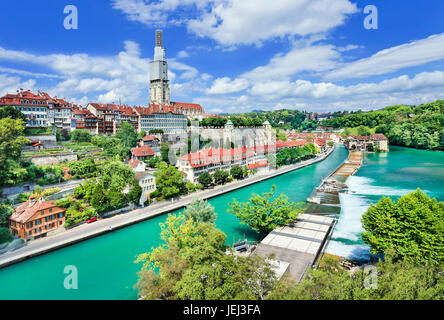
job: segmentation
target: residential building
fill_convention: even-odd
[[[131,148],[132,156],[133,158],[139,160],[143,161],[148,159],[154,156],[154,151],[148,146],[143,146],[141,147]]]
[[[382,151],[389,151],[388,143],[388,139],[382,134],[375,134],[370,136],[357,136],[351,135],[346,138],[345,144],[348,149],[365,151],[368,150],[368,146],[371,144],[377,147]]]
[[[139,185],[142,189],[142,193],[139,202],[140,205],[143,205],[150,197],[149,195],[156,190],[155,176],[153,171],[145,171],[143,172],[137,172],[135,178],[138,181]]]
[[[253,172],[254,172],[257,174],[265,174],[269,172],[270,167],[270,163],[269,163],[266,161],[259,161],[259,162],[252,164],[248,165],[247,167],[248,171]]]
[[[153,135],[145,135],[139,142],[139,146],[146,146],[150,147],[157,156],[160,155],[160,139]]]
[[[73,109],[72,112],[71,126],[75,129],[84,129],[88,130],[91,134],[98,134],[98,120],[96,116],[91,113],[88,109],[84,108],[80,109]]]
[[[7,94],[0,98],[0,107],[5,106],[11,106],[25,115],[27,119],[26,122],[26,127],[46,127],[50,125],[48,118],[48,103],[52,98],[46,93],[38,91],[38,94],[34,94],[29,90],[25,91],[21,90],[17,90],[17,94]]]
[[[63,99],[58,99],[56,96],[48,101],[48,110],[47,108],[48,116],[48,124],[53,125],[61,129],[69,130],[74,129],[71,122],[72,118],[72,112],[74,105],[71,103],[69,103]]]
[[[213,148],[203,149],[198,152],[190,153],[179,157],[176,165],[180,171],[184,174],[187,180],[193,182],[197,182],[200,175],[204,172],[214,173],[217,170],[230,170],[233,166],[237,165],[243,168],[246,166],[256,170],[260,168],[260,172],[269,170],[269,166],[267,156],[288,148],[302,147],[308,142],[304,141],[277,141],[276,144],[254,146],[229,149]],[[262,168],[267,166],[268,168]]]
[[[114,134],[116,130],[115,117],[114,110],[105,104],[93,103],[89,103],[86,107],[97,119],[97,134]]]
[[[31,196],[30,199],[15,209],[13,214],[9,219],[9,224],[12,235],[18,236],[25,240],[33,239],[45,236],[49,232],[61,227],[65,222],[65,213],[66,209],[61,208],[55,205],[54,201],[45,201],[44,197],[37,200]]]
[[[131,157],[130,162],[129,160],[128,165],[136,172],[145,172],[146,170],[146,166],[145,162],[142,161],[134,158],[135,157]]]

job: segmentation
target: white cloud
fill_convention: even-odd
[[[120,10],[126,14],[129,20],[138,22],[152,26],[152,25],[163,26],[167,24],[180,24],[184,22],[183,19],[172,18],[173,12],[180,7],[194,7],[200,9],[206,6],[210,2],[214,2],[209,0],[160,0],[155,2],[146,0],[113,0],[112,3],[113,8]]]
[[[346,64],[342,67],[330,72],[325,75],[325,79],[330,80],[348,79],[355,78],[360,78],[390,73],[409,67],[422,65],[430,62],[444,59],[444,34],[434,35],[427,38],[400,45],[380,51],[370,57]]]
[[[339,64],[335,61],[340,57],[334,46],[330,45],[315,45],[302,48],[294,47],[285,55],[279,54],[272,58],[267,65],[258,67],[250,71],[243,74],[242,77],[254,80],[259,79],[273,79],[280,78],[280,79],[305,71],[314,71],[318,72],[332,69]]]
[[[16,93],[17,90],[21,88],[31,89],[31,90],[35,89],[36,80],[32,79],[25,81],[21,81],[23,80],[19,77],[15,76],[9,76],[5,74],[0,74],[0,96],[2,96],[8,93]]]
[[[188,30],[202,37],[209,37],[228,47],[240,44],[257,44],[268,39],[290,35],[305,36],[325,32],[343,24],[347,17],[351,14],[358,12],[357,6],[348,0],[276,0],[272,1],[266,0],[162,0],[155,2],[144,0],[113,0],[113,7],[125,13],[129,20],[142,23],[151,27],[155,25],[159,26],[183,24],[187,26]],[[178,15],[175,9],[184,13]]]
[[[191,20],[188,24],[188,29],[200,36],[206,36],[214,39],[220,43],[225,45],[258,43],[267,39],[289,35],[305,36],[328,31],[344,23],[348,15],[357,12],[356,6],[347,0],[276,0],[272,1],[266,0],[229,0],[214,5],[210,11],[203,14],[199,19]]]
[[[247,80],[245,79],[240,78],[233,80],[227,77],[222,77],[224,78],[219,78],[215,80],[210,88],[206,90],[207,95],[208,94],[222,94],[238,92],[243,90],[247,88],[249,84]]]
[[[177,57],[180,58],[186,58],[190,56],[188,52],[184,50],[182,50],[178,52]]]
[[[115,55],[109,56],[92,56],[83,53],[70,55],[62,54],[38,55],[20,51],[10,50],[0,47],[0,60],[12,61],[16,63],[24,62],[34,64],[48,68],[56,74],[31,73],[27,71],[0,67],[0,71],[36,78],[43,77],[58,79],[63,79],[51,87],[39,88],[59,97],[72,97],[74,101],[85,100],[88,96],[92,101],[107,102],[116,102],[120,100],[124,103],[134,103],[142,101],[146,102],[148,98],[149,74],[149,66],[150,58],[143,58],[138,43],[131,41],[124,41],[124,50]],[[179,79],[191,80],[199,75],[198,69],[172,59],[169,63],[170,67],[169,74],[172,84]],[[77,95],[82,95],[82,99],[76,99]],[[31,89],[28,84],[25,89]],[[16,86],[12,92],[16,92]],[[13,78],[17,80],[21,78]]]

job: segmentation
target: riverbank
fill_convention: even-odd
[[[107,229],[110,225],[113,231],[166,213],[185,207],[193,198],[198,197],[204,199],[208,199],[275,177],[289,172],[295,170],[309,166],[325,159],[335,150],[332,148],[317,157],[297,164],[291,165],[274,170],[267,174],[259,175],[255,175],[244,180],[236,181],[226,185],[218,186],[213,189],[200,191],[172,201],[159,202],[148,207],[134,210],[126,213],[101,220],[91,224],[85,224],[65,232],[60,233],[30,242],[24,247],[12,252],[5,253],[0,256],[0,268],[6,267],[24,260],[89,239],[111,232]]]

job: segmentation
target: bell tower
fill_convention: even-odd
[[[150,104],[170,105],[170,93],[168,75],[168,67],[167,62],[165,58],[165,50],[163,47],[162,30],[156,30],[155,36],[156,44],[154,51],[154,60],[150,62]]]

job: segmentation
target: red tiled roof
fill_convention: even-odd
[[[248,165],[247,168],[249,170],[258,169],[256,168],[267,166],[269,165],[269,163],[265,161],[261,161],[253,164]]]
[[[177,102],[172,102],[171,104],[175,107],[177,107],[181,109],[188,110],[192,110],[201,111],[203,110],[200,104],[187,103]]]
[[[139,157],[149,156],[153,156],[154,154],[153,150],[148,146],[141,146],[143,147],[132,148],[132,152],[134,156]]]
[[[29,201],[25,202],[18,207],[14,210],[14,214],[9,219],[20,223],[24,223],[33,216],[36,212],[50,208],[55,207],[56,207],[54,201],[54,200],[43,202],[42,199],[41,199],[36,201],[32,202]]]
[[[378,133],[377,134],[373,134],[370,138],[373,140],[388,140],[385,136],[384,134]]]
[[[141,161],[137,159],[133,158],[128,162],[130,163],[128,163],[131,168],[135,168]]]
[[[142,139],[142,141],[148,141],[159,140],[156,136],[150,135],[145,135]]]

